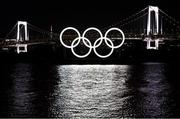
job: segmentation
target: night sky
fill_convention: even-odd
[[[124,18],[125,18],[141,10],[149,5],[153,5],[157,6],[164,11],[173,17],[180,21],[180,17],[179,13],[180,9],[178,1],[168,0],[111,0],[106,0],[102,1],[94,0],[84,0],[84,2],[75,0],[61,0],[57,1],[53,0],[15,0],[6,0],[4,1],[0,1],[0,13],[1,17],[0,21],[0,37],[4,37],[7,32],[11,29],[18,20],[22,20],[27,21],[32,24],[46,30],[49,30],[50,26],[53,25],[54,31],[58,32],[65,27],[72,26],[77,28],[84,29],[88,27],[93,26],[100,28],[104,27],[117,22]]]

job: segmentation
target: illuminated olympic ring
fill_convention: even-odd
[[[67,48],[71,49],[72,53],[77,57],[79,58],[83,58],[87,57],[91,52],[93,48],[94,53],[99,57],[102,58],[106,58],[108,57],[113,53],[114,49],[120,48],[123,44],[125,40],[125,36],[122,30],[118,28],[111,28],[107,31],[106,32],[103,38],[103,35],[100,30],[94,27],[91,27],[87,29],[83,32],[82,37],[79,32],[76,28],[72,27],[68,27],[64,29],[63,29],[61,33],[60,34],[60,41],[63,46]],[[63,33],[68,30],[73,30],[77,33],[78,37],[74,39],[70,46],[65,44],[62,39]],[[110,31],[113,31],[111,30],[115,30],[121,33],[122,37],[122,41],[119,45],[115,46],[114,45],[112,41],[107,36]],[[111,52],[110,50],[109,54],[105,55],[100,55],[96,50],[97,46],[98,48],[102,43],[104,39],[106,45],[111,48]],[[92,46],[92,44],[89,39],[88,40],[85,36],[85,34],[89,31],[91,30],[96,31],[99,33],[100,37],[97,39],[96,40]],[[84,45],[89,48],[88,52],[87,53],[83,55],[78,55],[80,54],[75,53],[74,48],[78,46],[81,40],[82,40]]]

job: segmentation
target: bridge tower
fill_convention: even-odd
[[[147,36],[152,35],[158,35],[159,33],[159,8],[155,6],[149,6],[148,8],[148,12],[147,27],[147,35],[146,33]],[[151,13],[155,12],[154,13],[154,14]]]
[[[146,32],[147,37],[143,40],[146,41],[147,44],[146,49],[154,50],[158,50],[159,46],[159,41],[161,40],[154,38],[153,40],[151,36],[158,35],[159,33],[159,8],[156,6],[150,6],[148,7],[148,11],[147,26],[147,34]],[[162,34],[162,30],[161,28],[161,32]],[[161,27],[162,29],[162,26]]]
[[[18,21],[17,26],[17,35],[16,42],[17,40],[16,49],[18,54],[22,52],[27,52],[27,44],[22,43],[22,42],[27,41],[29,41],[29,35],[27,26],[27,22],[23,21]]]
[[[27,26],[27,22],[23,21],[18,21],[17,28],[17,42],[21,41],[19,42],[28,41],[29,41],[28,31]]]

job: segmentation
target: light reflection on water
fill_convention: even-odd
[[[128,90],[125,84],[125,82],[127,78],[127,70],[128,66],[120,66],[110,65],[106,66],[94,65],[93,66],[89,65],[80,66],[76,65],[72,65],[68,66],[62,66],[58,67],[58,71],[60,79],[65,79],[60,81],[57,87],[55,94],[57,99],[56,100],[54,106],[53,104],[53,108],[58,107],[59,107],[59,104],[62,104],[62,100],[61,97],[65,98],[64,99],[63,104],[59,109],[64,111],[59,115],[63,115],[66,117],[115,117],[120,115],[122,109],[123,103],[126,99],[130,97],[126,96],[125,97],[125,93],[129,91]]]
[[[179,107],[180,107],[178,94],[180,88],[176,84],[175,75],[179,77],[179,72],[171,66],[167,64],[157,63],[148,63],[136,65],[63,65],[41,64],[18,63],[10,65],[5,64],[1,65],[0,72],[1,81],[0,88],[0,117],[51,117],[74,118],[108,118],[131,117],[175,117],[179,116]]]

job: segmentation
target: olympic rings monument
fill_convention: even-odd
[[[118,28],[112,28],[108,29],[105,33],[105,35],[103,35],[101,31],[97,28],[93,27],[88,28],[84,31],[82,35],[80,33],[76,28],[72,27],[68,27],[64,29],[63,29],[60,34],[59,39],[60,39],[60,43],[66,48],[71,49],[72,52],[74,56],[78,57],[79,58],[84,58],[89,56],[89,55],[92,51],[93,50],[96,56],[100,57],[101,58],[106,58],[112,55],[112,54],[114,50],[119,48],[123,45],[125,40],[125,36],[122,30]],[[62,38],[65,31],[67,31],[68,30],[72,30],[76,32],[78,36],[79,37],[77,37],[72,41],[71,45],[68,45],[64,43],[63,38]],[[109,33],[110,32],[112,31],[118,31],[122,36],[122,40],[120,44],[115,46],[113,42],[112,42],[110,38],[107,37]],[[104,40],[105,42],[105,43],[110,49],[111,47],[111,51],[106,55],[102,55],[98,53],[96,49],[101,45]],[[80,44],[81,40],[82,41],[84,45],[88,48],[89,48],[88,52],[86,54],[82,55],[77,54],[74,49],[76,47]],[[92,45],[91,40],[86,37],[85,36],[87,32],[90,32],[88,31],[93,31],[98,32],[98,34],[100,35],[99,39],[98,37]]]

